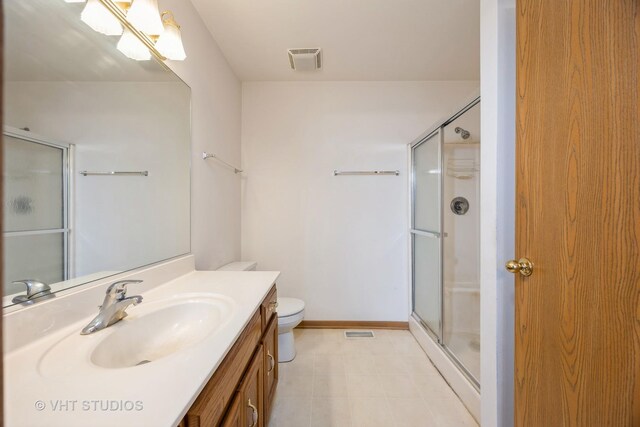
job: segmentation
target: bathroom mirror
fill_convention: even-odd
[[[4,249],[3,306],[11,305],[14,296],[25,293],[25,285],[14,281],[30,279],[48,284],[54,292],[190,252],[190,88],[163,64],[155,60],[137,61],[130,59],[117,50],[118,36],[109,36],[96,32],[80,19],[85,3],[68,3],[62,0],[4,0],[5,38],[4,130]]]

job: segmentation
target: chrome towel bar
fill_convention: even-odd
[[[334,170],[334,176],[345,175],[392,175],[399,176],[399,170],[392,171],[390,170],[384,170],[362,171],[342,171]]]
[[[148,176],[150,172],[146,171],[114,171],[100,172],[84,171],[80,171],[79,174],[85,176]]]
[[[219,162],[233,169],[235,174],[240,173],[244,171],[243,170],[236,167],[221,159],[215,154],[204,152],[202,154],[202,158],[205,160],[209,158],[213,158]]]

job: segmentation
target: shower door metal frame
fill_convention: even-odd
[[[443,193],[443,158],[444,154],[443,145],[443,128],[441,125],[411,146],[411,226],[410,230],[411,236],[411,255],[412,269],[411,273],[412,281],[412,313],[419,321],[430,335],[441,345],[444,330],[443,319],[443,295],[442,291],[443,275],[443,205],[442,201]],[[421,145],[433,139],[437,138],[439,156],[438,161],[439,181],[437,198],[440,202],[439,207],[439,232],[416,229],[415,224],[415,197],[416,191],[415,160],[414,151]],[[438,239],[439,243],[438,281],[439,285],[438,292],[438,304],[440,308],[440,315],[438,321],[438,331],[434,331],[415,311],[415,235]]]
[[[73,175],[75,147],[73,144],[66,144],[52,141],[43,137],[22,129],[15,128],[8,126],[3,126],[3,135],[28,142],[42,145],[62,150],[63,208],[63,228],[50,229],[7,232],[3,232],[3,237],[15,237],[33,235],[56,234],[60,233],[63,234],[63,280],[68,280],[75,275],[75,269],[73,252],[74,248],[73,239],[70,238],[73,220],[73,199],[72,194],[73,182]]]
[[[442,199],[444,192],[444,128],[471,109],[480,103],[481,99],[478,95],[453,114],[438,122],[409,145],[410,150],[411,180],[411,226],[410,230],[411,238],[411,290],[412,300],[411,305],[412,317],[420,323],[428,335],[432,337],[447,356],[477,390],[480,391],[480,383],[449,348],[444,344],[443,336],[444,332],[444,255],[444,239],[446,235],[444,231],[444,204]],[[440,165],[440,181],[438,199],[440,203],[440,233],[430,233],[415,229],[415,189],[416,185],[414,149],[429,140],[437,133],[440,133],[440,155],[438,160]],[[440,240],[439,269],[439,302],[440,308],[439,331],[435,332],[426,324],[414,310],[415,298],[415,260],[414,255],[415,235],[430,235]]]

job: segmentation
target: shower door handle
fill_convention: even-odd
[[[505,265],[506,270],[514,274],[519,272],[522,275],[526,277],[531,276],[533,269],[533,264],[528,258],[522,258],[517,261],[513,260],[508,261]]]

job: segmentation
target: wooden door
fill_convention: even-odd
[[[264,403],[263,399],[264,391],[264,354],[263,347],[261,344],[253,357],[240,386],[239,391],[242,397],[241,408],[242,408],[241,425],[245,427],[265,427],[264,412]]]
[[[0,84],[0,129],[3,129],[3,109],[4,65],[4,25],[3,0],[0,0]],[[3,405],[4,399],[4,388],[0,386],[0,426],[4,425],[4,409]],[[1,177],[4,171],[3,153],[3,149],[0,149],[0,176]],[[0,383],[3,383],[3,359],[0,357]],[[4,252],[3,243],[4,239],[0,239],[0,259],[4,259],[3,250]],[[4,179],[0,178],[0,196],[1,198],[4,185]],[[3,263],[0,263],[0,277],[3,277],[4,267]],[[3,317],[0,315],[0,334],[2,333],[3,323]],[[3,211],[3,206],[0,205],[0,218],[4,218]],[[4,223],[0,219],[0,231],[4,230]],[[3,343],[0,339],[0,353],[3,353]]]
[[[520,426],[639,426],[640,422],[640,121],[639,111],[640,0],[517,0],[517,164],[516,257],[528,257],[535,264],[530,278],[516,274],[515,425]]]
[[[264,354],[264,409],[265,423],[269,420],[270,413],[278,380],[278,324],[277,316],[273,316],[268,326],[263,338]]]

